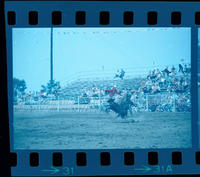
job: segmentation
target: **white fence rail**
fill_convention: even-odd
[[[108,98],[103,97],[100,95],[97,97],[73,97],[66,99],[59,99],[55,100],[45,99],[34,102],[19,102],[18,104],[14,105],[14,111],[54,111],[63,112],[61,111],[70,112],[98,112],[104,110],[106,104],[108,104],[107,101]],[[179,97],[175,94],[170,95],[162,94],[158,94],[154,95],[144,95],[141,97],[137,98],[133,98],[132,100],[134,104],[132,107],[133,112],[147,112],[145,111],[154,112],[190,112],[191,107],[190,103],[187,102],[183,100],[181,102]]]

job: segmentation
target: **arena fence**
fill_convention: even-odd
[[[14,111],[41,111],[74,112],[101,112],[105,111],[108,105],[107,101],[109,97],[104,97],[100,95],[99,96],[93,97],[80,97],[82,96],[75,97],[71,97],[63,99],[58,97],[57,99],[51,99],[49,98],[41,99],[37,101],[29,100],[25,102],[24,101],[20,101],[16,104],[14,106]],[[132,98],[132,102],[135,104],[131,108],[132,112],[190,112],[191,107],[190,102],[182,99],[182,98],[175,94],[156,94],[154,95],[142,95],[138,97],[138,95],[136,98]]]

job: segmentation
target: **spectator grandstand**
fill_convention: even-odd
[[[80,104],[89,104],[84,107],[91,108],[95,108],[94,104],[101,106],[105,100],[107,96],[104,91],[106,89],[111,89],[115,85],[117,86],[117,90],[121,93],[127,92],[127,91],[131,93],[131,100],[133,101],[134,105],[132,109],[136,112],[148,111],[155,112],[155,111],[162,112],[176,112],[191,112],[190,91],[190,83],[191,77],[189,64],[185,64],[180,72],[179,68],[172,65],[170,69],[167,65],[167,67],[161,68],[154,68],[147,73],[142,75],[144,77],[138,76],[140,75],[131,77],[131,73],[123,79],[111,77],[106,79],[98,78],[83,80],[79,79],[74,81],[70,83],[65,86],[62,86],[55,96],[50,94],[43,98],[38,94],[29,94],[28,101],[27,100],[27,94],[26,97],[26,101],[22,99],[21,103],[28,104],[44,104],[53,105],[53,104],[65,107],[69,107],[70,103],[74,108],[74,104],[78,104],[78,108],[80,108]],[[114,71],[113,74],[114,77]]]

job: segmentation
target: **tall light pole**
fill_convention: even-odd
[[[51,28],[50,44],[50,79],[51,89],[50,90],[52,94],[53,80],[53,28]]]

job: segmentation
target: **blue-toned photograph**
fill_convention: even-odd
[[[197,71],[198,77],[198,124],[199,134],[200,132],[200,111],[199,113],[200,109],[200,29],[198,29],[198,61],[197,59],[198,65]],[[200,142],[200,133],[199,135],[199,144]],[[200,147],[200,144],[199,145]]]
[[[12,134],[13,140],[13,146],[15,150],[22,149],[98,149],[130,149],[159,148],[192,148],[191,134],[191,28],[167,28],[12,28],[12,66],[13,76],[12,80],[13,130]]]

